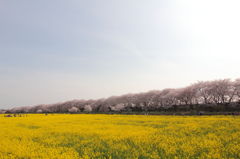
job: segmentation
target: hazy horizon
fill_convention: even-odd
[[[142,1],[136,0],[129,1],[125,0],[121,1],[79,1],[75,0],[65,1],[45,1],[35,1],[25,0],[21,1],[11,0],[1,0],[0,5],[0,95],[0,108],[8,108],[16,106],[23,106],[61,102],[74,99],[95,99],[118,95],[170,88],[183,87],[201,80],[210,80],[228,78],[234,79],[239,78],[240,58],[240,23],[238,19],[240,12],[240,1],[212,0],[195,1],[189,0],[178,1],[174,0],[165,1],[161,0]]]

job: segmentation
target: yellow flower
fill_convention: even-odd
[[[222,116],[163,116],[125,115],[100,115],[54,114],[46,116],[38,114],[31,114],[26,117],[7,118],[0,115],[0,159],[17,159],[21,158],[38,159],[91,159],[95,158],[106,159],[136,159],[141,158],[152,159],[167,158],[171,159],[194,158],[210,159],[231,158],[240,158],[240,117]]]

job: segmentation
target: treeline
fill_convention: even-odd
[[[163,112],[194,111],[207,111],[205,112],[214,111],[216,112],[221,111],[240,111],[240,78],[233,81],[229,79],[222,79],[220,80],[208,81],[204,81],[198,82],[183,88],[172,88],[161,90],[150,91],[145,93],[131,94],[127,94],[120,96],[113,96],[105,99],[91,100],[74,100],[61,103],[41,105],[34,106],[18,107],[5,111],[5,113],[69,113],[92,112],[150,112]]]

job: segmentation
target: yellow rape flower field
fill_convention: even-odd
[[[42,114],[37,115],[29,114],[24,117],[6,117],[0,116],[0,159],[30,159],[34,158],[45,159],[75,159],[79,158],[86,159],[94,158],[107,159],[157,159],[162,158],[166,159],[189,158],[200,158],[204,159],[225,158],[240,158],[240,117],[236,116],[155,116],[133,115],[100,115],[88,114],[84,115],[80,114],[50,114],[46,116]]]

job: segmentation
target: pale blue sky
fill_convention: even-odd
[[[240,12],[240,2],[236,0],[204,0],[200,1],[192,0],[120,0],[90,0],[86,1],[78,0],[20,0],[0,0],[0,108],[58,102],[74,99],[93,99],[128,93],[132,93],[171,87],[181,87],[195,82],[199,80],[209,80],[221,78],[235,78],[240,77],[239,71],[240,65],[240,24],[239,20]]]

